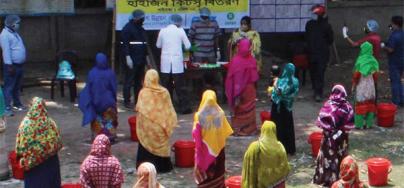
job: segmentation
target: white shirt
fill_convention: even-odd
[[[161,60],[160,71],[163,73],[172,73],[174,74],[183,73],[184,71],[183,55],[182,44],[188,50],[191,46],[191,45],[183,28],[179,28],[175,25],[171,24],[166,27],[160,30],[156,44],[157,48],[162,48],[161,56]]]

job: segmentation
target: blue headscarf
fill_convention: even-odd
[[[83,118],[82,127],[90,123],[96,119],[97,115],[102,113],[109,108],[116,106],[117,98],[116,94],[117,92],[117,83],[115,74],[109,67],[107,61],[107,56],[101,52],[96,55],[96,65],[90,70],[84,90],[80,94],[79,103],[79,107],[83,114]]]
[[[295,66],[293,64],[289,63],[284,66],[282,75],[279,78],[276,85],[274,92],[272,92],[272,99],[274,103],[278,105],[278,112],[280,109],[280,105],[281,101],[284,105],[286,105],[287,110],[291,111],[292,109],[294,98],[297,94],[299,90],[299,83],[298,79],[294,77],[295,70]]]

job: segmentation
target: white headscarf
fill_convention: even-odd
[[[160,188],[164,188],[164,186],[160,185],[157,180],[157,172],[154,165],[153,164],[148,162],[143,162],[138,168],[137,177],[138,175],[138,180],[134,186],[133,188]],[[148,174],[148,180],[145,179]],[[146,185],[148,186],[146,187],[144,186]]]

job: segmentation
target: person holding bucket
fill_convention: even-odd
[[[159,76],[157,70],[151,69],[146,72],[143,87],[139,93],[136,109],[137,115],[137,123],[136,130],[139,141],[136,164],[137,168],[142,162],[149,162],[155,165],[158,173],[171,171],[173,168],[170,157],[170,153],[171,149],[169,141],[175,127],[177,127],[177,115],[172,103],[168,90],[159,84]]]
[[[63,147],[60,132],[54,120],[48,116],[48,114],[44,100],[38,97],[34,97],[31,102],[31,106],[29,110],[19,126],[16,138],[16,144],[15,148],[17,156],[21,165],[24,169],[24,188],[37,188],[41,187],[52,188],[60,188],[61,184],[60,165],[58,155],[58,151]]]
[[[375,116],[377,110],[376,103],[376,89],[377,73],[379,70],[379,64],[375,57],[372,55],[373,51],[372,43],[366,42],[361,45],[360,53],[355,64],[352,85],[352,91],[355,91],[355,127],[360,129],[365,127],[366,128],[371,128],[374,122]]]
[[[198,109],[194,116],[194,121],[192,135],[195,142],[195,157],[194,178],[198,188],[223,188],[225,183],[225,179],[224,175],[225,171],[225,150],[224,150],[227,138],[233,133],[233,131],[227,120],[224,112],[221,107],[217,104],[217,100],[215,92],[211,90],[207,90],[203,93],[202,100]]]
[[[346,99],[347,95],[345,88],[341,85],[335,85],[332,89],[330,98],[324,104],[320,111],[316,123],[319,128],[323,129],[323,138],[318,155],[316,159],[316,167],[313,179],[313,183],[318,185],[330,187],[333,183],[339,179],[339,167],[342,160],[348,153],[348,132],[354,128],[353,121],[353,117],[354,115],[352,107]]]
[[[261,131],[261,135],[258,141],[251,143],[246,152],[244,156],[243,166],[242,171],[242,188],[259,188],[274,187],[276,188],[285,183],[286,178],[290,171],[290,166],[288,162],[286,151],[281,142],[277,141],[276,130],[276,126],[274,122],[270,121],[265,121],[262,126]]]
[[[367,188],[368,186],[361,181],[360,182],[359,175],[359,168],[356,161],[352,156],[348,155],[349,156],[345,157],[341,163],[340,170],[340,178],[338,181],[334,182],[331,188],[343,188],[347,187],[352,188]]]

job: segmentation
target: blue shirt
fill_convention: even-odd
[[[389,54],[389,64],[391,64],[404,65],[404,32],[401,28],[400,30],[396,30],[392,32],[386,45],[388,47],[393,49],[394,50],[393,52]]]
[[[10,29],[5,27],[0,34],[0,46],[2,50],[2,54],[4,63],[9,65],[14,64],[21,64],[25,62],[26,58],[26,50],[22,39],[18,33]]]

